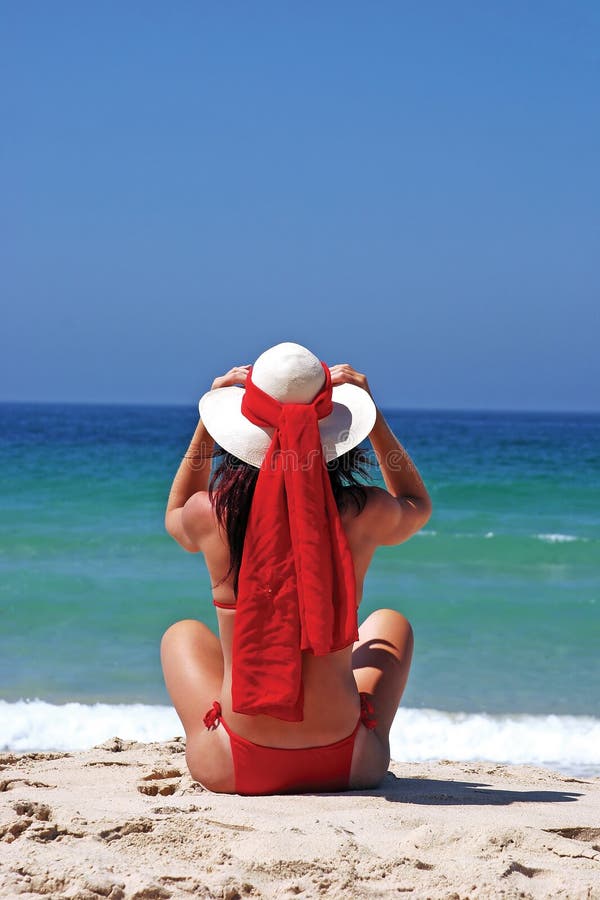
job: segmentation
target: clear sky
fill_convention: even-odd
[[[368,374],[377,399],[387,407],[600,410],[599,314],[600,282],[600,4],[595,0],[367,2],[246,2],[5,0],[0,13],[1,228],[0,400],[194,402],[215,376],[283,339],[304,342],[328,362],[349,362]]]

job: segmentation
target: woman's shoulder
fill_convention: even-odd
[[[343,489],[343,505],[345,510],[354,511],[355,515],[373,514],[382,510],[389,504],[389,500],[396,501],[386,490],[374,485],[361,485],[358,490],[353,486],[348,486]]]
[[[207,492],[199,491],[192,495],[185,504],[182,510],[182,526],[188,538],[194,545],[197,550],[202,550],[202,545],[208,535],[213,534],[218,527],[213,505]]]
[[[377,486],[365,486],[364,491],[365,503],[357,519],[357,524],[367,540],[376,545],[392,545],[401,543],[409,538],[426,523],[422,513],[412,501],[411,497],[396,497],[384,489]]]

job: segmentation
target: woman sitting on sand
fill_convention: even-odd
[[[301,345],[284,343],[263,352],[252,368],[240,365],[216,380],[200,402],[201,420],[173,482],[166,514],[166,529],[187,551],[204,553],[213,588],[220,639],[199,621],[183,620],[168,628],[160,647],[166,685],[186,732],[188,766],[193,777],[214,792],[249,794],[367,789],[380,783],[390,761],[389,731],[408,677],[413,645],[411,625],[398,611],[376,610],[357,628],[357,615],[365,574],[377,546],[400,544],[420,529],[430,517],[431,501],[415,466],[372,401],[366,377],[346,364],[328,367]],[[366,458],[356,446],[368,436],[379,463],[387,490],[361,484]],[[215,441],[223,449],[211,477]]]

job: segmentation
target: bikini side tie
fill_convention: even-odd
[[[203,718],[203,722],[207,730],[213,730],[217,728],[220,723],[222,712],[221,706],[219,702],[215,700]]]

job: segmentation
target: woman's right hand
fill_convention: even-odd
[[[353,367],[346,363],[333,365],[330,369],[332,386],[346,383],[353,384],[363,389],[372,397],[371,391],[367,379],[365,375],[356,371]]]
[[[238,384],[245,384],[246,379],[250,370],[250,365],[235,366],[222,376],[218,376],[212,383],[211,390]]]

